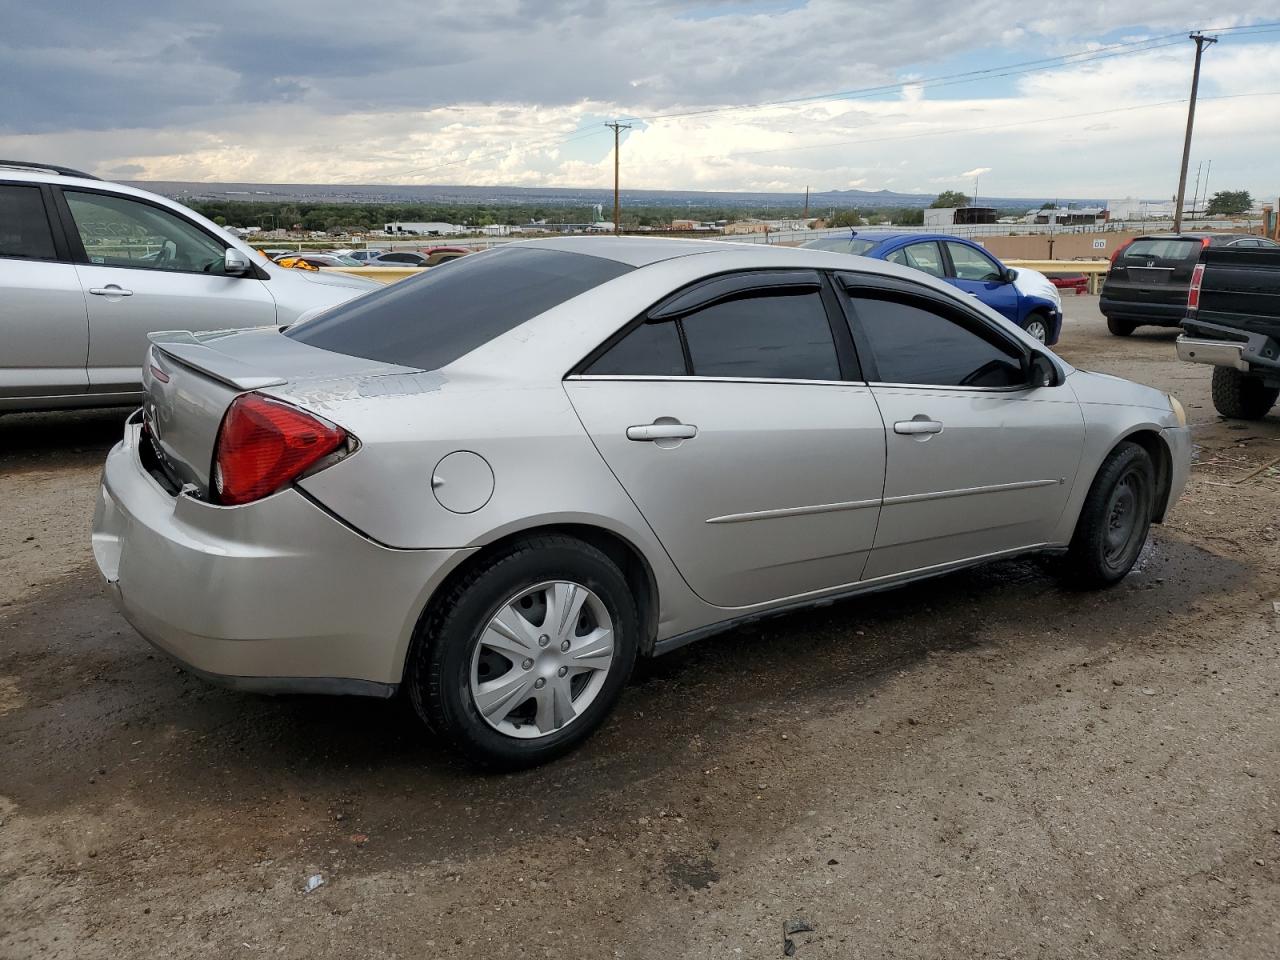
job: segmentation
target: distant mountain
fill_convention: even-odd
[[[614,202],[611,189],[433,185],[366,185],[211,183],[174,181],[129,181],[131,185],[182,200],[229,200],[324,203],[410,203],[536,205],[604,205],[606,214]],[[804,193],[679,191],[675,190],[622,190],[621,203],[625,206],[686,206],[692,213],[700,208],[756,208],[774,206],[791,210],[803,205]],[[810,193],[810,210],[815,213],[831,208],[928,207],[935,195],[849,189]],[[1090,199],[980,197],[983,206],[1029,209],[1051,199],[1064,203],[1101,203]]]

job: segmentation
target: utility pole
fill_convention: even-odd
[[[1209,178],[1212,166],[1212,159],[1207,164],[1205,172],[1204,189],[1202,196],[1202,200],[1204,204],[1204,211],[1201,215],[1207,217],[1207,208],[1209,196],[1208,185],[1209,187]]]
[[[1194,221],[1199,195],[1200,178],[1203,171],[1203,160],[1198,164],[1197,171],[1197,175],[1193,191],[1193,201],[1191,206],[1192,216],[1192,220]]]
[[[1196,104],[1202,54],[1205,46],[1217,42],[1217,38],[1206,37],[1200,32],[1189,34],[1189,38],[1195,42],[1196,48],[1185,138],[1180,171],[1179,184],[1175,204],[1174,233],[1180,233],[1182,227],[1183,211]]]
[[[615,167],[614,190],[614,203],[613,218],[615,235],[620,235],[621,224],[620,220],[619,165],[620,130],[631,129],[631,125],[616,122],[605,122],[605,126],[613,130],[615,138]]]
[[[809,217],[809,198],[810,194],[808,184],[806,187],[804,208],[803,215],[803,219],[807,221]]]

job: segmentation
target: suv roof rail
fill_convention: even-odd
[[[0,159],[0,167],[11,168],[17,168],[46,171],[65,176],[96,180],[102,179],[91,174],[66,167],[47,163]]]

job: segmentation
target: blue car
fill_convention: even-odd
[[[821,237],[804,243],[803,247],[854,254],[892,262],[917,269],[943,280],[975,297],[1019,326],[1036,339],[1048,345],[1054,345],[1060,337],[1062,318],[1060,295],[1051,282],[1035,270],[1009,268],[976,243],[951,235],[865,230],[852,230],[846,235]]]

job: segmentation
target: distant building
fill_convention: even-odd
[[[434,236],[456,235],[466,232],[464,228],[451,224],[439,222],[405,222],[398,221],[391,223],[387,223],[384,228],[385,233],[395,235]]]
[[[1108,220],[1108,207],[1081,207],[1075,208],[1059,207],[1055,208],[1030,210],[1023,222],[1045,225],[1051,224],[1062,226],[1090,225]]]
[[[924,213],[923,225],[935,227],[962,225],[995,224],[997,212],[995,207],[968,206],[953,208],[925,208]]]
[[[1130,197],[1116,200],[1109,200],[1107,204],[1108,219],[1113,220],[1173,219],[1174,202],[1151,202]]]

